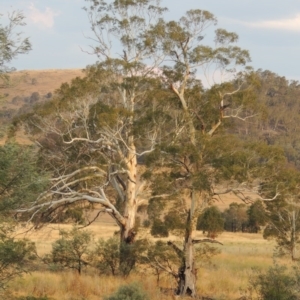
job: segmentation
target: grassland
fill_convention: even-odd
[[[209,265],[199,268],[197,285],[198,293],[204,296],[220,300],[240,299],[247,292],[249,285],[249,277],[257,270],[266,270],[273,262],[273,250],[276,242],[264,240],[260,234],[238,233],[233,233],[225,232],[217,238],[223,245],[218,246],[222,252],[214,257]],[[82,276],[78,276],[75,272],[68,271],[61,273],[56,273],[45,270],[46,271],[33,272],[15,280],[12,284],[12,288],[15,294],[19,296],[25,295],[42,296],[46,295],[52,299],[59,300],[81,300],[86,299],[91,300],[102,299],[116,290],[120,285],[135,281],[143,286],[153,300],[163,299],[174,299],[173,293],[162,294],[156,284],[156,278],[152,275],[150,271],[145,270],[141,271],[137,270],[126,279],[118,277],[106,276],[100,276],[89,271],[84,272]],[[37,232],[30,232],[26,234],[28,238],[36,242],[39,255],[42,255],[50,251],[52,242],[58,238],[58,228],[71,228],[71,225],[58,225],[45,228]],[[107,238],[111,236],[118,228],[107,218],[106,222],[100,222],[89,227],[89,230],[93,232],[96,240],[100,237]],[[164,276],[160,282],[160,286],[166,288],[175,288],[175,283],[172,277]],[[284,258],[280,260],[280,264],[290,264],[288,258]],[[196,232],[196,238],[203,238],[202,232]],[[177,239],[174,235],[168,239]],[[144,231],[143,235],[148,234]]]

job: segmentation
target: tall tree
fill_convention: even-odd
[[[98,55],[99,63],[87,69],[86,78],[74,80],[71,85],[64,84],[57,93],[56,99],[37,109],[27,120],[27,128],[37,141],[41,148],[41,153],[45,159],[45,167],[53,172],[53,185],[29,208],[25,206],[18,212],[31,212],[45,221],[55,218],[69,206],[91,207],[91,204],[98,205],[99,213],[105,212],[111,215],[120,227],[121,241],[130,244],[134,241],[137,208],[147,200],[147,185],[138,168],[138,161],[145,153],[153,151],[157,142],[164,135],[159,125],[164,121],[163,111],[168,109],[158,99],[158,94],[164,94],[160,89],[161,84],[157,78],[157,69],[163,58],[161,51],[147,40],[146,34],[152,26],[156,24],[164,9],[159,6],[159,1],[148,0],[146,1],[115,1],[111,3],[103,1],[86,1],[91,5],[86,8],[97,43],[93,51]]]
[[[9,63],[15,58],[19,55],[27,53],[31,50],[31,45],[28,38],[23,38],[22,33],[17,31],[17,28],[25,25],[23,13],[19,11],[15,11],[8,15],[8,19],[5,26],[1,21],[0,28],[0,81],[1,79],[0,87],[6,86],[8,78],[7,74],[15,69],[11,67],[9,67]],[[4,19],[1,14],[0,18]]]
[[[158,152],[149,153],[149,167],[154,161],[159,168],[152,167],[152,172],[148,169],[145,175],[153,178],[153,197],[165,193],[170,205],[172,198],[175,209],[185,215],[185,229],[184,240],[182,250],[170,242],[174,249],[182,259],[178,274],[178,294],[183,295],[188,294],[196,296],[196,275],[194,256],[194,245],[198,243],[209,242],[209,240],[198,240],[193,237],[197,216],[214,197],[223,192],[217,188],[217,183],[226,182],[224,192],[233,192],[245,201],[249,200],[245,193],[248,182],[248,189],[259,193],[259,182],[254,178],[262,178],[264,173],[274,167],[274,162],[282,160],[282,152],[274,148],[268,149],[262,142],[255,145],[251,142],[244,142],[229,134],[228,127],[230,120],[246,121],[255,115],[256,102],[251,87],[255,87],[257,81],[256,75],[251,72],[247,73],[248,68],[234,74],[230,73],[231,81],[215,83],[210,89],[203,90],[197,76],[200,70],[216,69],[223,76],[229,76],[228,71],[244,66],[250,60],[248,52],[236,46],[238,35],[222,29],[215,30],[214,47],[202,43],[207,27],[215,25],[216,19],[210,12],[199,10],[191,10],[177,22],[173,21],[169,22],[162,20],[149,32],[159,32],[157,38],[152,40],[154,44],[160,44],[168,60],[168,64],[162,67],[162,78],[170,92],[169,100],[172,104],[173,135],[169,135],[170,139],[163,141],[160,146],[160,159],[155,158]],[[258,172],[258,167],[265,163],[264,169]],[[277,197],[275,192],[271,198]]]

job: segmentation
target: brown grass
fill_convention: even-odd
[[[51,70],[27,70],[15,72],[10,75],[10,82],[9,86],[1,89],[1,94],[9,94],[5,99],[5,103],[1,103],[1,106],[6,106],[9,108],[14,108],[18,107],[18,104],[15,105],[10,102],[16,96],[20,96],[25,97],[30,96],[33,92],[37,92],[41,95],[45,95],[49,92],[53,92],[60,87],[61,84],[65,82],[70,82],[73,78],[77,77],[81,77],[84,75],[81,69],[53,69]]]
[[[238,233],[233,233],[225,232],[217,238],[224,246],[218,245],[222,253],[213,258],[211,264],[199,268],[197,286],[199,294],[217,299],[239,299],[248,288],[248,280],[254,269],[265,270],[272,265],[275,242],[264,240],[260,234]],[[126,279],[117,277],[105,276],[98,276],[98,274],[91,274],[91,270],[86,272],[80,277],[73,272],[53,273],[49,271],[42,272],[35,272],[31,275],[27,275],[14,281],[12,287],[16,295],[20,296],[24,295],[43,296],[47,295],[56,300],[103,299],[104,296],[113,293],[120,285],[135,281],[142,285],[149,294],[152,299],[175,299],[171,292],[168,294],[162,294],[156,284],[156,279],[149,270],[144,270],[143,273],[134,273]],[[53,225],[36,232],[28,232],[26,236],[36,242],[39,254],[42,255],[49,252],[51,248],[51,244],[58,238],[58,228],[70,229],[71,225]],[[99,222],[87,228],[95,234],[95,240],[100,237],[107,238],[111,237],[118,227],[112,224],[110,219],[106,219],[106,222]],[[166,288],[174,288],[175,284],[174,280],[168,276],[164,276],[159,286]],[[281,263],[289,264],[288,258],[281,259]],[[200,238],[204,237],[201,232],[197,232],[195,237]],[[148,233],[144,231],[140,234],[145,237]],[[173,235],[172,239],[177,238]]]
[[[17,96],[23,97],[30,97],[34,92],[38,92],[42,97],[50,92],[52,93],[61,86],[62,83],[69,82],[76,77],[83,77],[84,75],[81,69],[67,69],[65,70],[55,69],[52,70],[27,70],[15,72],[10,75],[10,79],[9,84],[6,88],[1,88],[1,95],[6,95],[5,99],[1,99],[0,105],[0,109],[10,110],[11,109],[17,111],[24,105],[24,102],[17,103],[13,103],[12,99]],[[18,143],[27,145],[32,143],[24,133],[21,129],[16,135],[16,140]],[[4,144],[6,140],[6,136],[0,139],[0,145]],[[5,130],[4,126],[1,131]]]

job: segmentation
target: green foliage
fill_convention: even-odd
[[[32,262],[36,257],[36,253],[35,244],[25,239],[16,239],[10,235],[12,235],[12,228],[6,225],[1,225],[0,228],[0,289],[6,288],[8,283],[17,276],[21,276],[23,273],[29,272],[32,268]]]
[[[24,15],[19,11],[15,11],[8,15],[7,25],[0,24],[0,81],[1,79],[0,87],[4,87],[10,78],[5,74],[13,70],[12,68],[8,67],[8,64],[16,57],[21,54],[25,54],[31,50],[31,45],[28,38],[23,38],[21,32],[15,32],[16,28],[21,27],[25,25],[24,19]],[[3,18],[3,15],[0,15],[0,18]]]
[[[112,237],[107,240],[99,239],[94,250],[90,252],[89,259],[92,263],[92,265],[98,269],[101,274],[110,274],[114,276],[121,275],[125,277],[129,276],[129,275],[136,265],[136,264],[141,262],[142,256],[145,250],[146,246],[144,240],[138,240],[132,244],[120,243],[120,238],[116,237]]]
[[[79,207],[74,207],[76,208],[71,208],[67,209],[63,215],[63,219],[65,219],[61,221],[64,221],[70,219],[71,221],[76,223],[77,224],[83,224],[84,222],[83,214],[83,210]]]
[[[90,256],[94,266],[98,269],[101,274],[107,274],[111,273],[113,276],[117,275],[119,270],[120,254],[120,239],[117,237],[112,237],[107,240],[99,239],[96,245],[94,250],[91,252]]]
[[[248,228],[250,232],[256,232],[256,233],[260,230],[260,226],[264,226],[266,224],[267,220],[267,218],[264,205],[263,205],[262,201],[258,200],[251,204],[251,205],[247,211],[248,217]]]
[[[137,240],[133,243],[129,244],[122,242],[121,242],[119,247],[120,255],[119,270],[121,275],[125,277],[128,277],[133,269],[137,266],[136,265],[142,262],[142,258],[147,248],[147,245],[146,240],[142,239],[138,240]]]
[[[148,219],[145,219],[143,222],[143,227],[148,228],[150,227],[151,223],[152,222]]]
[[[214,238],[218,236],[224,229],[224,220],[221,212],[216,206],[212,206],[205,209],[202,214],[198,217],[196,230],[203,230],[203,232],[207,232],[207,236],[211,238]]]
[[[153,223],[151,227],[151,235],[155,236],[156,237],[168,237],[169,235],[168,227],[167,226],[164,222],[159,219],[154,219]]]
[[[148,245],[147,250],[145,257],[145,262],[150,268],[153,272],[157,279],[157,283],[159,283],[161,276],[166,272],[176,276],[177,274],[178,265],[180,265],[182,258],[164,241],[159,240],[154,243]]]
[[[22,146],[15,143],[8,143],[0,147],[0,210],[2,214],[9,213],[11,209],[16,209],[21,208],[29,202],[36,198],[48,185],[48,179],[46,175],[38,166],[36,155],[36,149],[32,146]]]
[[[50,259],[53,263],[58,265],[64,268],[69,268],[77,270],[78,273],[81,274],[83,267],[87,265],[86,258],[89,252],[89,248],[91,245],[92,239],[92,235],[90,232],[79,229],[75,227],[70,231],[61,230],[60,233],[61,238],[56,241],[52,244],[52,250],[50,255],[51,256],[45,259]]]
[[[178,266],[180,266],[184,258],[184,253],[180,247],[174,243],[172,247],[172,243],[159,240],[154,243],[148,245],[146,254],[144,258],[144,262],[153,270],[153,272],[157,279],[157,284],[165,273],[173,276],[177,283],[178,277]],[[198,244],[195,248],[195,263],[197,268],[206,266],[210,264],[212,257],[220,253],[219,249],[203,243],[204,244]],[[177,250],[173,249],[176,248]]]
[[[246,228],[248,224],[248,221],[247,208],[245,204],[241,203],[239,204],[234,202],[229,205],[229,208],[225,210],[223,214],[224,220],[224,228],[225,230],[234,232],[239,231],[245,231]]]
[[[300,242],[300,210],[298,206],[299,194],[298,183],[300,179],[300,172],[294,168],[290,168],[286,166],[280,169],[272,179],[262,187],[263,193],[264,191],[268,197],[270,195],[269,190],[277,190],[277,196],[275,200],[266,202],[266,212],[268,220],[268,224],[265,228],[264,233],[264,238],[275,238],[278,246],[281,253],[289,254],[293,260],[297,259],[296,253],[296,249]]]
[[[299,277],[299,272],[298,268],[294,269],[294,274],[287,274],[287,268],[276,264],[274,266],[270,267],[268,271],[265,273],[258,272],[258,274],[250,279],[250,288],[254,289],[258,295],[257,299],[266,300],[294,300],[299,299],[300,294]]]
[[[150,220],[153,220],[159,218],[162,212],[163,212],[166,205],[166,203],[164,200],[164,199],[157,197],[159,198],[153,198],[149,199],[149,201],[147,209],[147,213],[149,217]]]
[[[173,231],[183,231],[185,228],[185,214],[181,212],[177,212],[179,211],[175,209],[170,209],[164,218],[164,223],[168,230]]]
[[[131,284],[120,286],[118,290],[112,295],[104,298],[106,299],[104,300],[150,300],[149,296],[147,294],[138,283],[131,283]]]

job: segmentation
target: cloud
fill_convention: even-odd
[[[29,19],[34,23],[36,23],[41,25],[44,27],[48,28],[52,28],[54,24],[54,17],[58,16],[60,13],[60,11],[53,11],[51,8],[47,7],[46,8],[44,12],[43,12],[36,8],[34,4],[32,2],[29,7],[30,12],[29,15]]]
[[[265,28],[274,29],[284,30],[295,31],[300,31],[300,14],[296,14],[295,16],[291,18],[274,20],[255,22],[243,22],[244,25],[251,27]]]

